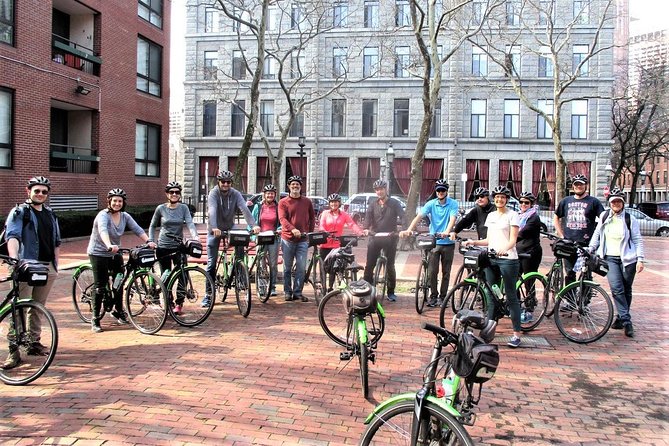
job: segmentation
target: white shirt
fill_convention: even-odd
[[[508,246],[510,238],[511,226],[519,226],[519,217],[517,213],[507,208],[503,214],[498,211],[491,212],[486,219],[485,226],[488,228],[487,233],[488,247],[497,251],[505,249]],[[515,246],[507,252],[507,256],[502,258],[509,259],[518,259],[518,255]]]

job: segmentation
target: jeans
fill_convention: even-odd
[[[454,254],[455,244],[449,244],[447,245],[437,245],[431,252],[429,259],[428,275],[430,279],[430,298],[433,299],[438,297],[442,299],[446,297],[450,280],[450,275]],[[439,289],[439,293],[437,293],[437,287],[439,268],[440,264],[442,273],[441,278],[441,283]]]
[[[278,260],[279,246],[280,240],[276,239],[274,243],[270,245],[266,245],[264,249],[268,249],[269,257],[270,283],[269,290],[274,292],[276,289],[276,285],[278,269]]]
[[[215,283],[216,279],[216,266],[221,237],[216,237],[211,234],[207,235],[207,261],[206,274],[211,278],[211,283]],[[210,287],[209,281],[206,285],[206,290],[205,292],[207,296],[211,296],[213,293]]]
[[[385,254],[387,259],[386,270],[387,294],[390,295],[395,294],[396,280],[395,260],[397,248],[397,236],[391,236],[389,237],[371,237],[368,245],[365,269],[364,270],[364,280],[372,284],[374,283],[373,274],[376,263],[380,255],[381,249],[385,249]]]
[[[623,267],[620,257],[614,256],[605,256],[609,269],[607,277],[616,307],[619,318],[623,323],[627,322],[631,322],[630,308],[632,300],[632,287],[636,272],[636,262]]]
[[[519,263],[518,259],[491,259],[491,263],[498,266],[504,283],[505,293],[513,328],[513,330],[517,332],[521,330],[520,317],[520,305],[515,287],[519,272]],[[499,275],[493,267],[485,268],[486,280],[491,286],[499,283]],[[487,316],[492,320],[495,316],[495,306],[491,297],[486,296],[487,308]]]
[[[298,297],[302,296],[306,269],[308,246],[307,240],[296,242],[292,242],[281,239],[281,246],[283,254],[284,276],[284,292],[286,296]],[[296,265],[294,279],[291,274],[294,261]]]
[[[46,306],[46,302],[52,287],[54,284],[58,274],[52,263],[49,263],[48,281],[44,286],[34,287],[29,286],[27,283],[21,282],[19,285],[19,298],[30,298],[33,300]],[[33,314],[33,310],[28,310],[27,315],[27,324],[29,333],[32,341],[36,342],[40,340],[41,332],[42,322],[38,314]]]

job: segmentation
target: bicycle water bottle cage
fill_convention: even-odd
[[[345,307],[348,313],[364,314],[373,313],[376,309],[376,289],[368,282],[364,280],[358,280],[349,284],[348,288],[344,290],[343,301]]]

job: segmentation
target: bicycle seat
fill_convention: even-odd
[[[464,309],[457,312],[457,317],[461,324],[466,326],[470,326],[476,329],[482,329],[486,327],[487,323],[487,317],[475,310]]]
[[[356,263],[351,264],[351,265],[346,267],[346,270],[355,271],[360,271],[364,270],[364,267]]]

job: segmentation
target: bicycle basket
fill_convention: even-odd
[[[314,246],[323,244],[327,241],[328,237],[328,233],[326,232],[310,232],[312,233],[307,233],[308,245],[310,246]]]
[[[49,268],[48,264],[33,260],[20,260],[15,269],[17,273],[17,277],[18,281],[28,283],[29,286],[42,286],[47,285]]]
[[[483,249],[471,248],[465,252],[464,257],[464,264],[467,268],[474,269],[484,268],[490,266],[490,260],[488,256],[487,250]]]
[[[184,245],[186,253],[191,257],[196,258],[200,258],[203,253],[203,247],[201,243],[196,240],[187,240]]]
[[[229,246],[248,246],[250,242],[250,234],[246,231],[229,231],[228,234]]]
[[[470,382],[475,383],[483,383],[491,379],[495,373],[499,363],[499,354],[497,345],[485,343],[479,338],[469,332],[464,332],[459,335],[458,344],[453,360],[453,368],[456,374]]]
[[[376,309],[376,289],[368,282],[364,280],[359,280],[350,283],[348,287],[343,294],[343,303],[348,313],[366,314],[373,313]]]
[[[422,236],[417,236],[416,239],[416,245],[417,245],[419,249],[421,249],[425,250],[434,248],[436,245],[436,240],[434,236],[430,235],[424,235]]]
[[[152,265],[156,259],[154,250],[146,248],[135,248],[130,251],[129,261],[131,265],[140,267]]]
[[[607,276],[609,269],[607,261],[593,254],[588,260],[588,266],[591,271],[601,276]]]
[[[275,233],[272,231],[265,231],[259,233],[256,238],[256,243],[259,245],[273,245],[276,239]]]
[[[553,252],[556,258],[573,258],[577,252],[577,248],[575,242],[568,240],[562,239],[560,240],[556,240],[553,246]]]

